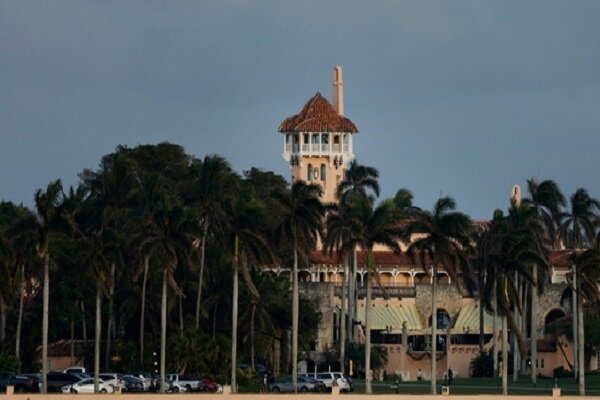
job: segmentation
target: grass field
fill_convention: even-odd
[[[539,378],[536,385],[532,385],[528,376],[520,376],[518,382],[512,384],[512,376],[510,376],[508,386],[509,395],[546,395],[551,396],[552,388],[557,384],[562,390],[562,395],[576,395],[578,392],[578,385],[572,377],[559,379],[555,383],[554,379],[543,379]],[[501,378],[458,378],[453,381],[450,391],[451,394],[463,394],[467,395],[482,394],[502,394],[502,386]],[[414,382],[400,382],[398,389],[398,393],[403,394],[430,394],[430,381]],[[595,373],[586,375],[586,395],[600,395],[600,374]],[[373,382],[373,393],[395,393],[396,389],[391,386],[395,384],[391,381]],[[354,380],[354,392],[359,393],[364,392],[364,380]],[[438,393],[440,393],[443,381],[438,380]]]

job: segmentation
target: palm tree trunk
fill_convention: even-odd
[[[538,293],[537,265],[534,265],[532,276],[533,283],[531,287],[531,310],[530,314],[531,336],[530,346],[531,352],[531,381],[535,386],[537,382],[537,317]]]
[[[355,328],[354,322],[357,318],[357,279],[356,281],[357,273],[357,267],[358,263],[357,256],[357,251],[356,246],[353,248],[352,259],[352,275],[350,278],[350,283],[349,298],[352,304],[349,304],[350,318],[351,323],[349,324],[350,336],[352,343],[357,343],[357,331]]]
[[[71,317],[70,324],[70,365],[75,365],[75,320]]]
[[[516,332],[513,331],[511,334],[511,348],[513,356],[513,377],[512,379],[513,383],[518,381],[518,377],[519,355]],[[518,308],[516,303],[513,308],[513,316],[514,326],[518,326],[519,322],[518,313]],[[519,281],[517,272],[515,272],[515,285],[518,291],[519,285]]]
[[[203,282],[203,278],[205,263],[205,252],[206,240],[208,228],[208,219],[205,219],[203,226],[203,233],[201,247],[200,271],[199,276],[196,305],[196,316],[195,314],[196,322],[196,329],[199,329],[200,325],[200,318],[201,302]]]
[[[432,270],[432,332],[431,355],[431,393],[435,395],[437,391],[437,352],[436,354],[437,346],[437,266],[433,265]]]
[[[46,394],[48,386],[47,386],[48,362],[48,337],[49,323],[48,319],[49,303],[49,254],[47,250],[44,259],[44,270],[43,293],[43,310],[42,333],[42,374],[43,380],[42,389],[42,393]]]
[[[21,335],[22,321],[24,306],[25,284],[25,265],[21,263],[21,280],[19,302],[19,308],[17,324],[16,331],[15,349],[15,353],[16,359],[20,361],[20,341]]]
[[[578,367],[579,376],[578,374],[579,382],[579,396],[585,396],[585,373],[586,365],[584,348],[585,350],[584,324],[583,305],[583,297],[581,294],[581,279],[578,279],[578,293],[579,291],[577,308],[578,316],[577,320],[578,322],[578,353],[579,369]]]
[[[100,353],[101,331],[101,300],[102,302],[100,285],[101,284],[97,283],[96,298],[96,313],[95,330],[94,353],[94,393],[99,393],[99,384],[100,362]]]
[[[3,299],[1,297],[0,300],[0,344],[3,343],[6,337],[6,306]]]
[[[299,307],[298,280],[298,265],[297,242],[294,233],[293,242],[294,249],[293,274],[293,282],[292,305],[292,383],[293,391],[297,393],[297,375],[298,353],[298,329]]]
[[[83,300],[79,300],[80,311],[82,318],[82,334],[84,342],[84,347],[88,346],[87,345],[87,337],[88,339],[87,332],[87,328],[86,324],[87,318],[86,320],[85,304]]]
[[[218,301],[216,301],[214,307],[213,313],[212,330],[212,340],[215,341],[216,337],[216,325],[217,317],[218,305]]]
[[[526,338],[528,337],[527,326],[527,319],[529,307],[527,306],[530,304],[529,299],[529,289],[530,285],[523,280],[522,281],[523,290],[522,291],[522,304],[520,324],[520,329],[524,337]],[[525,374],[527,366],[526,364],[527,358],[520,355],[520,371]],[[527,353],[527,350],[524,351]]]
[[[144,342],[145,326],[144,328],[145,320],[145,311],[146,293],[146,289],[149,270],[149,266],[150,258],[147,254],[143,257],[144,269],[142,287],[141,301],[140,324],[139,338],[140,350],[139,356],[140,364],[140,368],[143,369],[144,367]]]
[[[493,376],[496,377],[498,376],[498,359],[497,338],[498,340],[497,333],[496,325],[497,311],[497,291],[496,268],[494,265],[494,275],[492,299],[493,303],[493,322],[492,320],[493,328],[493,344],[492,348],[493,354]]]
[[[237,393],[236,369],[237,367],[237,336],[238,302],[238,285],[239,241],[237,234],[234,241],[233,273],[232,316],[232,332],[231,355],[231,389],[232,393]]]
[[[343,374],[345,371],[345,352],[346,330],[346,283],[348,280],[348,254],[344,258],[344,269],[342,286],[341,295],[341,301],[340,312],[341,316],[340,321],[340,358],[339,356],[340,364],[340,370]]]
[[[251,307],[250,334],[250,348],[251,368],[255,370],[255,322],[256,308],[257,306],[255,302],[253,302]]]
[[[183,293],[180,293],[178,296],[179,316],[179,324],[180,336],[183,337],[184,333],[184,314],[182,298],[183,298]]]
[[[572,296],[572,308],[573,330],[573,339],[574,377],[577,382],[579,374],[578,372],[579,366],[579,362],[578,358],[579,354],[578,349],[579,348],[578,341],[578,304],[577,291],[573,289]],[[573,268],[573,285],[576,289],[578,283],[576,266],[574,263]]]
[[[502,317],[502,392],[504,396],[508,396],[508,326],[507,317],[505,313]]]
[[[162,294],[161,301],[161,326],[160,349],[160,392],[165,394],[166,388],[165,382],[166,350],[166,341],[167,319],[167,290],[168,268],[165,268],[163,272]]]
[[[367,259],[367,288],[365,316],[365,322],[366,330],[365,334],[366,338],[365,343],[365,390],[366,394],[372,394],[371,356],[371,329],[372,287],[371,279],[372,257],[372,250],[368,248]]]
[[[111,342],[114,324],[114,289],[116,266],[114,262],[111,265],[110,277],[109,296],[108,312],[109,314],[107,323],[107,327],[106,342],[104,367],[106,371],[110,370],[109,366],[111,350]]]
[[[479,307],[479,352],[482,356],[484,352],[484,333],[485,335],[484,326],[484,291],[483,289],[485,284],[484,275],[481,267],[478,275]]]

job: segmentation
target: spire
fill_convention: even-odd
[[[344,110],[343,87],[343,81],[342,66],[338,65],[334,67],[333,76],[333,106],[336,111],[340,116],[344,116]]]

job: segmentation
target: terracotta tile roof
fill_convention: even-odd
[[[396,254],[390,251],[375,251],[374,253],[375,265],[413,265],[411,258],[406,253]],[[313,251],[310,255],[310,262],[313,264],[322,265],[333,264],[331,265],[341,264],[342,262],[337,252],[323,254],[322,251]],[[366,253],[363,251],[358,251],[357,254],[358,264],[362,265],[366,263]]]
[[[569,267],[573,264],[570,260],[571,250],[556,250],[551,253],[549,258],[550,264],[556,267]]]
[[[48,344],[48,356],[53,357],[59,357],[70,356],[71,352],[71,340],[61,340],[56,342]],[[74,340],[74,356],[83,356],[85,352],[85,349],[83,340]],[[36,351],[41,352],[42,349],[39,345]]]
[[[405,253],[397,254],[390,251],[375,251],[374,253],[375,265],[414,265],[414,263],[409,255]],[[310,255],[309,259],[311,264],[320,265],[337,265],[342,263],[342,260],[337,252],[329,253],[325,254],[321,251],[313,251]],[[556,267],[567,267],[571,265],[569,258],[571,250],[556,250],[551,253],[549,258],[552,265]],[[363,251],[357,251],[357,257],[359,265],[364,265],[366,262],[366,253]]]
[[[352,121],[344,116],[340,116],[329,102],[318,92],[305,105],[300,113],[291,117],[286,118],[279,126],[278,131],[282,133],[295,132],[332,132],[357,133],[358,129]]]

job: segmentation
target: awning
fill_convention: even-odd
[[[406,321],[407,331],[418,331],[423,329],[422,323],[415,304],[395,305],[377,304],[372,307],[371,314],[371,330],[386,330],[388,326],[392,328],[389,333],[402,333],[402,323]],[[357,313],[357,317],[362,324],[365,325],[365,306],[359,306]]]
[[[454,326],[451,330],[452,334],[463,334],[467,333],[474,334],[479,334],[479,305],[472,305],[461,308],[457,319]],[[489,334],[493,334],[493,316],[484,309],[484,333]],[[496,329],[500,329],[501,325],[501,317],[496,317]]]

